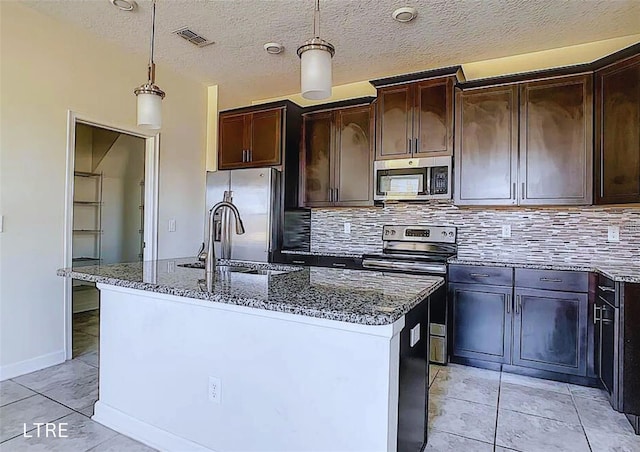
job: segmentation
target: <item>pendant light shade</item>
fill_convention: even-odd
[[[137,125],[140,127],[153,130],[160,129],[162,125],[162,100],[166,95],[155,83],[155,64],[153,60],[154,48],[155,26],[155,11],[156,1],[153,0],[152,7],[152,17],[151,40],[150,59],[148,69],[148,81],[144,84],[134,90],[137,97]]]
[[[297,50],[298,55],[301,59],[301,91],[303,98],[311,100],[318,100],[325,99],[331,96],[332,88],[332,58],[335,54],[335,50],[334,46],[319,37],[319,0],[316,0],[316,5],[314,15],[314,38],[307,41],[301,46]]]
[[[152,129],[160,129],[162,125],[162,117],[161,113],[162,105],[162,97],[157,94],[149,93],[137,93],[137,125],[143,128]]]

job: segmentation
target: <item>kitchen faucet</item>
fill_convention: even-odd
[[[201,260],[204,259],[205,263],[205,270],[207,275],[215,273],[216,261],[214,245],[215,237],[215,222],[214,218],[219,209],[228,208],[234,214],[236,226],[236,233],[239,235],[245,234],[245,230],[237,207],[230,201],[230,197],[225,196],[225,200],[217,203],[209,210],[208,231],[208,243],[205,251],[203,246],[197,257]],[[222,237],[225,237],[227,231],[222,231]],[[227,228],[226,224],[222,223],[221,228]]]

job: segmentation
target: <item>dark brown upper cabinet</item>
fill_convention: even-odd
[[[218,170],[271,166],[276,166],[282,164],[282,153],[283,107],[258,111],[239,113],[220,113],[219,125]]]
[[[355,206],[373,206],[373,172],[372,168],[373,154],[373,108],[370,104],[308,113],[303,115],[303,144],[301,151],[300,205],[306,207]]]
[[[456,144],[454,201],[460,205],[587,205],[592,203],[592,120],[592,76],[588,74],[482,88],[464,89],[456,93]]]
[[[454,200],[456,204],[474,205],[517,205],[518,125],[518,87],[513,85],[459,91],[456,94],[456,131],[455,135],[456,163],[454,167],[456,184],[454,192]]]
[[[592,203],[592,165],[593,145],[592,74],[529,82],[520,85],[520,153],[519,176],[520,188],[519,199],[520,205],[583,205]]]
[[[640,55],[636,55],[605,67],[595,72],[595,204],[640,203]]]
[[[404,158],[414,158],[447,155],[453,155],[453,88],[456,77],[445,77],[410,83],[378,88],[378,94],[376,122],[376,160]]]

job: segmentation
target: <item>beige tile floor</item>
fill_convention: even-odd
[[[429,440],[426,451],[449,452],[515,451],[528,452],[640,452],[640,436],[636,436],[625,417],[611,409],[602,391],[567,384],[456,365],[430,367]],[[32,451],[97,452],[143,452],[155,450],[90,420],[98,393],[97,317],[96,312],[79,317],[73,327],[94,339],[81,336],[76,348],[82,352],[75,358],[62,364],[0,383],[0,452]],[[23,435],[23,423],[32,426],[36,422],[64,422],[68,424],[68,438],[28,438]],[[32,437],[35,427],[28,430]]]

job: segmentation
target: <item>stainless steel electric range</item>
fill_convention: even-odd
[[[407,274],[422,274],[442,276],[446,279],[447,269],[446,260],[457,255],[457,228],[448,226],[400,225],[385,225],[382,232],[383,248],[382,254],[368,254],[363,256],[363,267],[370,269],[399,272]],[[430,311],[430,361],[441,364],[446,364],[448,360],[447,347],[447,293],[446,284],[431,296]]]

